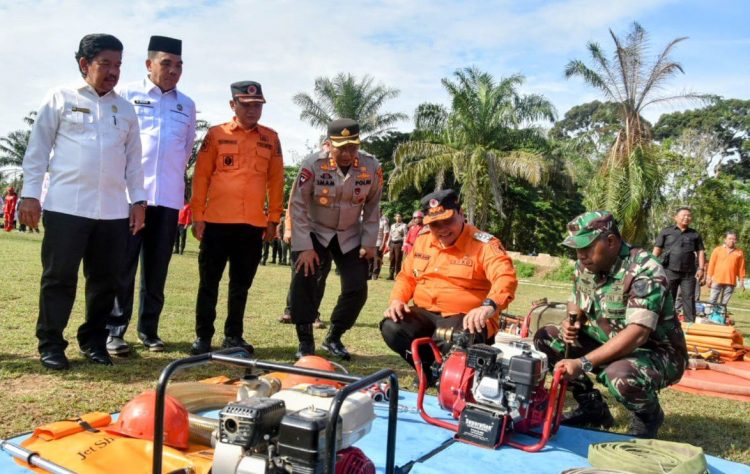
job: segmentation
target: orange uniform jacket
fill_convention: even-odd
[[[204,140],[196,162],[191,203],[194,221],[205,221],[215,223],[241,223],[259,227],[266,227],[268,221],[278,223],[283,209],[283,194],[284,174],[282,152],[277,132],[260,124],[247,132],[234,121],[210,128]],[[268,202],[268,218],[262,212],[267,198]]]
[[[517,285],[516,275],[511,261],[498,239],[466,223],[455,244],[445,249],[429,232],[418,236],[413,249],[406,257],[391,294],[391,300],[400,300],[406,302],[413,299],[414,305],[432,312],[439,313],[446,317],[466,313],[472,309],[480,306],[485,297],[492,299],[500,309],[506,308],[513,299]],[[489,336],[494,335],[498,331],[499,321],[497,313],[487,325]]]
[[[726,246],[722,245],[715,248],[710,257],[707,276],[711,279],[713,283],[736,286],[737,282],[737,278],[744,281],[745,275],[745,259],[742,250],[736,248],[730,252]]]

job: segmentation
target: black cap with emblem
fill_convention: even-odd
[[[241,81],[232,83],[230,87],[233,99],[242,103],[255,102],[265,103],[266,101],[263,95],[260,83],[253,81]]]
[[[460,205],[457,193],[451,189],[447,189],[434,192],[423,197],[420,202],[424,215],[423,223],[428,224],[435,221],[451,218],[456,210],[460,210]]]
[[[328,136],[333,146],[340,147],[349,144],[360,144],[360,137],[359,139],[360,128],[358,122],[352,119],[346,118],[331,121],[328,126]]]
[[[182,42],[181,40],[164,36],[153,35],[150,39],[148,47],[148,51],[163,52],[181,56],[182,52]]]

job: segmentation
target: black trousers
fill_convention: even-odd
[[[684,315],[686,321],[691,322],[695,322],[695,297],[696,283],[695,272],[677,272],[667,269],[665,269],[667,275],[669,290],[673,297],[673,301],[677,302],[677,292],[679,287],[682,300],[682,307]]]
[[[140,260],[141,266],[139,300],[138,325],[137,331],[141,337],[158,338],[158,328],[160,316],[164,305],[164,290],[177,226],[178,210],[160,206],[149,206],[146,211],[146,226],[135,236],[129,235],[124,267],[119,277],[117,296],[107,325],[111,336],[122,337],[126,332],[133,313],[136,274]]]
[[[368,262],[359,256],[359,246],[345,253],[342,253],[336,236],[325,248],[312,233],[311,235],[314,248],[321,262],[315,273],[306,277],[303,271],[293,273],[291,288],[291,314],[295,324],[310,324],[314,322],[323,296],[319,291],[319,281],[321,277],[321,273],[327,266],[329,271],[332,259],[340,272],[341,292],[331,316],[331,331],[341,334],[352,327],[356,321],[367,299],[367,284]],[[292,261],[295,262],[301,252],[292,251]]]
[[[368,278],[373,279],[378,279],[380,272],[383,259],[383,253],[382,246],[378,246],[376,250],[376,257],[370,261],[369,266]]]
[[[223,334],[228,337],[243,337],[243,321],[249,289],[252,284],[261,256],[264,228],[241,224],[227,224],[207,223],[201,243],[198,260],[200,279],[196,307],[196,335],[201,338],[211,339],[215,332],[214,327],[220,282],[227,263],[229,263],[228,313]]]
[[[388,318],[383,319],[380,324],[381,335],[387,345],[414,368],[414,361],[412,357],[411,346],[413,340],[424,337],[432,337],[437,328],[446,328],[463,329],[464,314],[459,314],[446,317],[415,306],[410,306],[411,312],[404,319],[397,323]],[[436,360],[429,346],[424,345],[420,350],[420,356],[424,367],[428,368]],[[451,345],[439,341],[438,346],[444,355]],[[486,340],[486,329],[481,336]]]
[[[286,265],[287,263],[291,263],[290,249],[290,245],[286,243],[282,240],[279,240],[280,250],[280,259],[281,259],[279,263],[282,265]]]
[[[183,254],[185,248],[187,236],[187,230],[189,226],[187,225],[178,224],[176,233],[175,237],[174,248],[174,254]]]
[[[399,273],[401,268],[403,255],[403,248],[402,250],[403,241],[399,241],[397,242],[393,242],[389,244],[390,262],[390,271],[389,278],[392,278]]]
[[[315,299],[318,309],[325,294],[325,292],[327,278],[330,272],[332,264],[332,259],[328,259],[323,261],[317,273],[317,285]],[[290,281],[290,285],[286,299],[286,306],[284,312],[285,315],[291,315],[291,304],[292,284],[295,272],[296,258],[290,258],[292,278]],[[315,318],[319,318],[320,314],[318,310]],[[296,251],[295,254],[299,254]]]
[[[82,260],[85,279],[85,322],[78,328],[77,339],[80,348],[105,348],[108,331],[106,325],[115,297],[118,276],[123,266],[128,234],[128,219],[102,220],[91,219],[52,211],[43,211],[43,222],[45,231],[42,243],[41,256],[43,269],[40,288],[39,313],[36,329],[39,352],[64,351],[68,344],[63,337],[75,299],[79,267]]]

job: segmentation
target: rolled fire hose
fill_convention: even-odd
[[[708,474],[708,469],[705,457],[702,449],[688,444],[650,439],[635,439],[628,441],[620,442],[598,443],[589,446],[588,457],[589,462],[594,468],[611,469],[618,469],[637,474]]]
[[[678,384],[681,386],[706,391],[735,395],[750,396],[750,386],[695,379],[690,377],[683,377]],[[690,359],[689,364],[690,368],[696,370],[704,370],[706,369],[746,379],[750,379],[750,372],[739,369],[735,367],[720,365],[722,364],[711,363],[698,359]]]
[[[630,471],[614,470],[610,469],[590,468],[574,468],[570,469],[561,472],[561,474],[630,474]]]
[[[218,419],[205,417],[195,413],[197,412],[224,408],[229,403],[241,399],[246,399],[254,397],[267,397],[281,389],[278,379],[262,377],[244,382],[240,385],[228,384],[210,384],[198,382],[178,382],[170,384],[167,389],[167,394],[174,397],[184,404],[189,413],[190,442],[207,446],[211,446],[211,438],[213,431],[219,427]]]

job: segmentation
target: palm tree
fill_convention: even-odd
[[[0,137],[0,167],[21,167],[28,144],[31,132],[30,128],[27,130],[19,130],[13,131],[4,137]],[[23,120],[30,127],[33,125],[37,112],[33,111],[27,114]]]
[[[420,190],[428,178],[434,177],[437,190],[444,185],[446,174],[450,172],[461,186],[462,199],[469,221],[483,226],[493,206],[503,216],[503,190],[509,178],[519,178],[533,185],[539,185],[547,181],[550,171],[543,156],[537,151],[544,146],[543,131],[529,124],[542,119],[552,121],[555,117],[554,106],[541,95],[522,95],[517,91],[524,81],[524,76],[515,75],[496,81],[491,75],[472,67],[455,71],[453,81],[443,78],[442,84],[451,96],[451,110],[443,118],[440,107],[425,103],[417,109],[415,137],[419,139],[400,144],[394,155],[396,167],[389,181],[389,194],[393,198],[411,185]]]
[[[707,99],[708,96],[687,92],[675,94],[662,94],[664,84],[677,73],[684,73],[683,67],[670,56],[675,46],[688,38],[682,37],[672,40],[651,62],[646,56],[649,48],[648,35],[639,23],[633,23],[631,30],[623,40],[610,29],[615,48],[612,59],[608,59],[598,43],[590,42],[588,48],[592,61],[591,67],[578,60],[572,60],[565,67],[565,77],[580,76],[587,83],[602,92],[607,100],[618,103],[621,122],[621,127],[608,154],[586,192],[586,204],[588,208],[608,209],[613,211],[621,224],[623,236],[633,242],[645,242],[648,220],[654,207],[661,200],[662,174],[659,168],[659,153],[652,145],[650,128],[641,116],[644,109],[653,104],[682,100]]]
[[[379,113],[381,109],[387,100],[393,99],[399,95],[399,90],[390,88],[380,84],[375,85],[372,77],[366,74],[361,80],[350,74],[339,73],[334,78],[320,77],[316,78],[314,88],[313,96],[300,92],[293,97],[293,102],[301,108],[300,119],[321,130],[326,130],[328,123],[335,119],[345,117],[359,121],[361,136],[376,136],[393,129],[393,125],[397,122],[408,118],[404,113]]]

